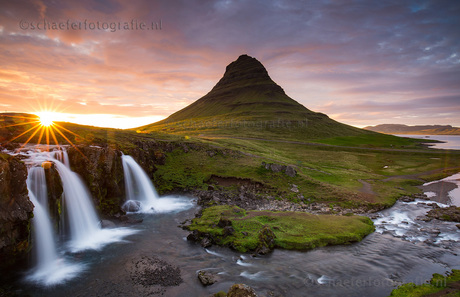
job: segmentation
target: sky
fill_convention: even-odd
[[[243,53],[255,57],[266,67],[272,79],[282,87],[289,96],[311,110],[325,113],[335,120],[359,127],[387,123],[415,125],[434,124],[460,125],[460,1],[443,0],[419,1],[360,1],[338,0],[319,1],[257,0],[108,1],[101,0],[61,1],[16,1],[0,0],[0,111],[17,112],[59,111],[62,115],[55,119],[106,127],[129,128],[158,121],[190,104],[210,91],[224,73],[227,65]]]

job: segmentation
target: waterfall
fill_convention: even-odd
[[[42,167],[32,167],[29,170],[26,182],[29,193],[29,197],[34,206],[34,218],[32,219],[33,229],[34,246],[36,259],[36,266],[27,278],[29,281],[41,283],[45,285],[53,285],[74,277],[83,267],[77,264],[70,264],[59,257],[56,247],[55,238],[51,223],[49,218],[45,172]]]
[[[178,211],[190,208],[193,205],[190,199],[183,197],[170,196],[168,197],[159,197],[152,182],[144,171],[136,161],[130,156],[126,155],[122,155],[122,161],[124,172],[126,195],[126,201],[122,208],[126,211],[131,212],[141,211],[139,212],[153,212],[157,213],[162,212],[171,212]]]
[[[62,163],[54,159],[54,163],[62,181],[63,186],[66,211],[67,216],[68,214],[71,240],[75,244],[80,245],[92,239],[101,228],[99,223],[100,221],[96,213],[89,194],[86,188],[78,175]]]
[[[29,197],[34,206],[34,217],[32,221],[33,225],[35,245],[36,249],[37,271],[46,271],[50,269],[52,264],[58,258],[54,238],[55,238],[53,232],[52,225],[49,219],[46,182],[44,169],[40,167],[32,167],[29,171],[28,177],[26,182],[29,193]]]
[[[85,267],[84,263],[75,264],[68,261],[70,254],[58,253],[57,247],[64,248],[68,251],[75,252],[90,249],[98,250],[110,243],[123,241],[124,237],[139,232],[136,230],[122,227],[106,229],[102,229],[88,190],[78,175],[70,169],[67,152],[63,150],[50,153],[38,151],[29,151],[25,160],[29,167],[29,171],[26,183],[29,191],[29,197],[34,206],[34,216],[33,220],[34,232],[34,249],[36,250],[37,264],[26,276],[26,280],[44,285],[54,285],[77,276]],[[46,186],[45,169],[39,166],[46,164],[46,169],[52,161],[61,178],[63,189],[62,202],[61,206],[65,208],[70,231],[70,240],[64,245],[57,245],[48,210],[48,192]],[[67,163],[62,163],[58,158]]]
[[[122,162],[124,171],[125,185],[127,202],[125,205],[125,209],[127,205],[131,208],[136,207],[132,203],[136,201],[140,202],[140,206],[142,210],[146,210],[154,208],[155,204],[158,199],[158,195],[152,183],[147,175],[144,171],[131,156],[126,155],[122,155]]]
[[[59,148],[62,150],[60,150],[55,152],[55,159],[56,159],[61,162],[68,168],[70,168],[70,163],[68,155],[65,147],[63,146]]]

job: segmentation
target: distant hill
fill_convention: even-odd
[[[411,126],[399,124],[380,124],[382,125],[370,126],[364,128],[364,129],[376,132],[384,133],[389,134],[416,134],[425,135],[423,134],[430,135],[460,135],[460,127],[453,127],[450,125],[419,125]]]
[[[224,75],[209,93],[188,106],[176,112],[164,120],[138,128],[139,132],[145,132],[159,130],[169,133],[177,133],[198,134],[203,133],[216,135],[263,136],[271,135],[278,138],[289,139],[314,139],[339,136],[354,136],[366,134],[370,132],[334,121],[324,114],[311,111],[296,101],[287,96],[283,89],[272,80],[264,66],[256,59],[247,55],[241,55],[238,59],[227,66]]]

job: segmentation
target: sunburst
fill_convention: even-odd
[[[10,143],[25,135],[29,135],[26,141],[22,143],[21,147],[17,150],[23,149],[37,134],[38,138],[37,145],[41,144],[45,140],[46,147],[46,151],[50,152],[50,146],[54,144],[59,150],[61,145],[56,137],[59,135],[73,147],[82,155],[86,158],[78,148],[64,133],[65,132],[69,133],[79,138],[82,137],[59,124],[55,120],[59,114],[58,112],[49,110],[43,110],[27,116],[4,114],[0,114],[5,119],[0,122],[0,128],[5,128],[17,126],[24,126],[29,125],[28,129],[9,140],[5,143]],[[9,124],[6,122],[17,121],[19,120],[19,123]],[[9,121],[5,120],[10,117]]]

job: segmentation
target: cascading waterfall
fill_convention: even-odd
[[[126,155],[122,155],[122,161],[124,172],[126,195],[126,201],[123,207],[126,211],[131,212],[139,211],[142,212],[170,212],[182,210],[192,207],[192,202],[190,200],[183,197],[175,197],[171,196],[167,197],[159,197],[152,182],[144,171],[136,161],[130,156]]]
[[[89,193],[77,174],[73,172],[62,163],[54,159],[54,163],[62,181],[64,193],[65,204],[69,221],[71,239],[74,243],[79,244],[83,243],[96,235],[96,234],[100,229],[99,222],[100,222],[91,201]]]
[[[100,249],[105,245],[112,242],[119,241],[126,236],[138,232],[127,228],[102,229],[100,225],[100,220],[93,205],[89,192],[77,173],[73,172],[70,168],[63,163],[54,159],[53,161],[60,176],[62,181],[64,193],[63,198],[70,231],[70,241],[67,246],[74,252],[87,249]],[[62,150],[62,160],[69,160],[67,152]]]
[[[61,147],[61,150],[57,151],[55,151],[55,159],[56,159],[61,162],[68,168],[70,169],[70,163],[68,155],[65,147]]]
[[[28,277],[28,281],[39,282],[48,285],[52,285],[73,277],[83,268],[79,265],[67,263],[59,257],[56,247],[55,238],[51,223],[49,218],[45,172],[43,168],[39,167],[33,167],[29,169],[28,177],[26,182],[29,193],[29,197],[34,206],[34,217],[32,221],[34,233],[33,234],[35,244],[36,266]]]
[[[64,191],[62,205],[65,205],[70,231],[70,240],[65,246],[72,252],[90,249],[99,249],[110,243],[120,241],[127,236],[138,232],[136,230],[125,228],[101,229],[100,221],[92,204],[90,194],[77,174],[70,170],[69,166],[55,159],[68,160],[67,151],[56,151],[51,154],[44,152],[29,152],[26,162],[30,165],[27,181],[30,199],[34,206],[34,216],[33,220],[34,230],[34,238],[37,260],[37,265],[26,278],[28,281],[35,282],[45,285],[54,285],[74,277],[84,269],[85,265],[69,263],[65,258],[69,255],[60,254],[56,244],[55,236],[48,211],[48,196],[46,185],[45,169],[39,166],[46,162],[52,162],[59,173]]]
[[[136,162],[131,156],[126,155],[122,155],[122,161],[124,172],[126,194],[127,200],[127,205],[131,204],[131,206],[131,208],[136,207],[132,203],[136,201],[140,203],[141,208],[144,210],[154,207],[155,203],[158,199],[158,195],[152,183],[146,174],[140,166]]]
[[[32,167],[29,171],[27,181],[26,181],[30,199],[34,206],[34,217],[32,221],[36,248],[37,252],[37,271],[47,271],[52,267],[48,267],[58,258],[54,238],[51,222],[50,223],[47,203],[47,192],[44,169],[40,167]]]

